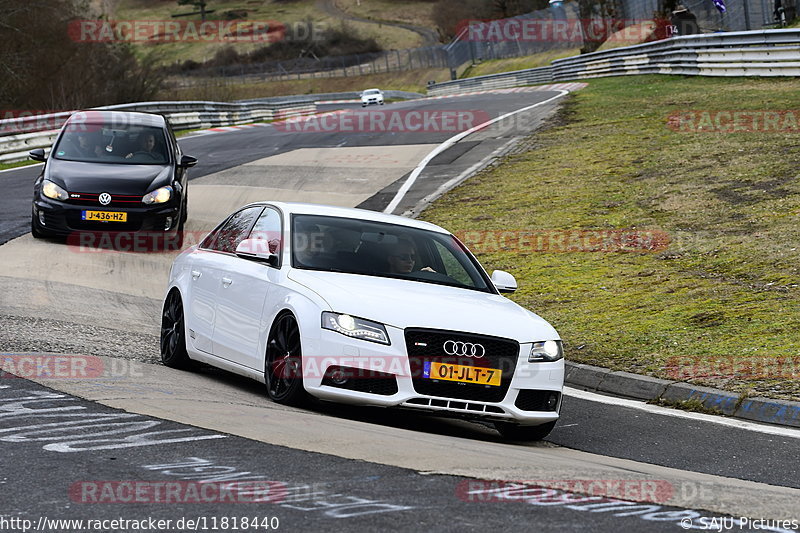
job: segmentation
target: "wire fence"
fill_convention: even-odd
[[[590,20],[580,20],[578,4],[575,0],[553,4],[548,8],[517,17],[490,22],[472,21],[464,25],[454,40],[446,45],[342,56],[322,57],[301,57],[294,60],[232,65],[187,71],[168,80],[172,88],[204,86],[222,86],[235,83],[358,76],[421,69],[449,69],[451,79],[456,79],[458,70],[465,65],[477,63],[484,60],[502,59],[527,56],[554,50],[581,48],[589,40],[598,38],[587,34],[587,24],[606,22],[598,15],[591,15]],[[794,17],[796,0],[724,0],[728,11],[722,15],[711,0],[679,0],[696,16],[699,28],[702,32],[735,31],[775,27],[775,2],[781,3],[787,15]],[[665,17],[665,0],[619,0],[621,15],[618,28]],[[504,32],[501,30],[520,27],[537,28],[545,34],[548,27],[552,33],[529,39],[522,33]],[[560,25],[580,29],[566,38],[555,38],[551,29]],[[486,36],[499,28],[500,35]],[[645,34],[637,35],[644,41]]]

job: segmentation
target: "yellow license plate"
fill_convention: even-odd
[[[423,377],[451,381],[498,386],[501,384],[501,370],[499,369],[433,362],[424,362]]]
[[[82,219],[88,221],[117,222],[127,222],[127,212],[92,211],[82,211]]]

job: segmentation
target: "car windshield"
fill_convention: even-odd
[[[346,218],[311,215],[293,215],[292,220],[292,267],[304,269],[330,271],[402,279],[458,287],[486,292],[493,292],[484,273],[475,260],[452,235],[405,226]]]
[[[363,95],[371,95],[380,94],[381,91],[377,89],[372,89],[370,90],[364,91]]]
[[[165,164],[169,162],[166,139],[163,129],[158,127],[137,125],[114,125],[99,123],[82,123],[73,129],[68,125],[53,152],[56,159],[75,161],[120,164]]]

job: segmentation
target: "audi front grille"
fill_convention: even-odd
[[[409,328],[404,332],[414,388],[417,393],[433,396],[488,402],[500,402],[505,397],[515,370],[520,348],[518,342],[509,339],[465,333],[417,328]],[[468,383],[425,377],[426,368],[430,369],[430,363],[440,363],[500,370],[501,376],[499,385]]]

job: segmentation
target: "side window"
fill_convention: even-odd
[[[463,266],[451,252],[439,242],[434,242],[436,251],[439,255],[445,270],[445,274],[450,277],[455,279],[461,283],[468,286],[474,286],[474,282]]]
[[[248,238],[253,239],[259,239],[267,242],[268,246],[269,252],[280,255],[282,239],[282,231],[281,218],[278,212],[274,209],[266,207],[256,222]]]
[[[260,206],[254,206],[242,210],[234,214],[221,226],[215,231],[204,239],[200,246],[202,248],[222,252],[234,253],[238,245],[245,237],[255,218],[263,208]]]

